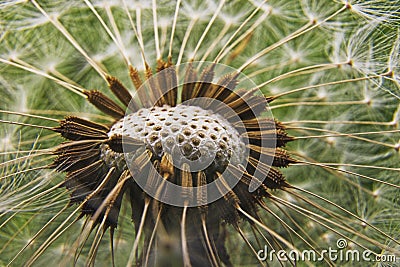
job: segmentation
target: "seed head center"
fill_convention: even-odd
[[[134,113],[127,115],[119,121],[114,124],[108,134],[110,137],[114,135],[122,135],[142,141],[151,152],[160,159],[165,152],[173,155],[174,165],[179,166],[185,162],[189,162],[198,167],[202,166],[204,168],[212,166],[213,170],[217,170],[224,169],[228,163],[237,164],[243,162],[243,157],[245,150],[245,145],[236,129],[225,119],[220,115],[210,110],[206,110],[200,107],[180,104],[175,107],[165,105],[161,107],[143,108]]]

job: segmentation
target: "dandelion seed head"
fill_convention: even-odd
[[[234,225],[223,220],[210,224],[207,219],[237,212],[239,207],[279,234],[297,249],[310,248],[307,243],[324,248],[338,240],[338,234],[373,249],[387,243],[387,237],[373,230],[346,212],[352,212],[392,236],[398,229],[386,231],[385,224],[396,222],[387,215],[397,209],[394,204],[397,187],[386,185],[384,181],[397,184],[400,141],[397,132],[382,133],[399,127],[400,109],[398,102],[400,78],[398,33],[394,35],[399,20],[395,2],[389,1],[328,1],[281,1],[277,0],[225,1],[221,11],[215,13],[221,2],[205,1],[181,1],[179,8],[174,1],[110,1],[90,1],[104,22],[104,27],[86,3],[73,1],[24,1],[10,1],[0,4],[0,25],[5,25],[6,33],[0,37],[0,53],[9,63],[1,62],[1,84],[7,100],[2,108],[59,120],[65,115],[73,115],[88,121],[84,129],[106,138],[100,141],[80,140],[76,143],[93,144],[94,150],[82,149],[81,173],[70,171],[66,175],[44,172],[30,180],[36,166],[44,167],[55,154],[37,157],[32,150],[32,162],[14,163],[6,159],[10,167],[1,181],[12,182],[12,198],[0,201],[11,217],[1,230],[18,236],[3,247],[0,264],[9,265],[20,239],[22,244],[38,232],[34,245],[27,246],[12,265],[40,264],[49,255],[63,263],[75,261],[78,265],[108,264],[112,262],[109,245],[102,241],[108,221],[92,231],[86,241],[83,235],[102,201],[106,212],[121,209],[118,225],[113,223],[115,266],[123,265],[131,253],[135,265],[144,264],[146,251],[160,263],[164,260],[171,262],[172,254],[179,255],[176,261],[181,263],[186,234],[190,258],[186,265],[195,260],[198,247],[206,249],[206,261],[214,250],[218,265],[254,264],[256,255],[250,254],[263,245],[263,236],[251,234],[250,227],[264,233],[268,241],[277,237],[257,223],[245,224],[243,218]],[[201,208],[206,217],[205,227],[193,234],[192,230],[201,216],[193,217],[197,210],[188,207],[185,222],[182,209],[175,209],[151,199],[147,214],[143,210],[146,194],[132,186],[131,176],[122,190],[128,187],[120,206],[108,203],[105,197],[113,198],[118,193],[109,193],[108,189],[118,189],[120,171],[126,169],[125,157],[116,166],[117,151],[111,151],[111,137],[129,134],[145,143],[157,170],[162,152],[174,153],[167,146],[186,149],[189,159],[194,159],[197,153],[222,152],[224,160],[242,152],[232,146],[242,142],[236,132],[204,130],[205,136],[196,146],[199,126],[211,123],[180,125],[186,119],[178,118],[176,134],[161,121],[124,115],[144,127],[123,124],[125,120],[111,119],[98,111],[69,90],[63,91],[63,85],[85,90],[106,90],[107,85],[95,71],[96,67],[122,81],[132,94],[125,62],[127,56],[138,70],[142,81],[151,74],[144,69],[143,59],[155,71],[157,45],[163,59],[170,52],[172,65],[182,51],[182,60],[205,58],[213,62],[221,51],[219,62],[236,67],[249,60],[244,72],[265,86],[261,88],[267,96],[281,95],[270,103],[278,122],[296,137],[283,148],[302,163],[291,163],[287,168],[271,167],[299,189],[267,190],[271,198],[258,198],[254,202],[266,204],[267,208],[257,207],[253,210],[248,197],[235,199],[243,191],[237,187],[220,201]],[[6,125],[7,133],[1,135],[0,148],[16,154],[21,148],[16,141],[21,133],[21,147],[29,147],[37,136],[38,129],[19,125]],[[57,187],[66,197],[51,205],[52,198],[38,195],[56,183],[84,177],[93,180],[88,184],[78,182],[79,186]],[[77,201],[53,221],[48,220],[69,200],[73,201],[74,189],[78,191],[86,186],[101,192],[89,200]],[[32,123],[34,127],[53,126],[55,122],[6,114],[1,118],[19,123]],[[34,6],[34,2],[38,3],[48,15],[67,30],[77,43],[71,42]],[[67,146],[61,139],[50,134],[39,138],[39,144],[44,147]],[[29,66],[63,82],[47,81],[45,77],[11,65],[16,62],[22,66]],[[313,212],[311,219],[284,201]],[[67,161],[76,154],[70,150],[56,155]],[[332,230],[339,217],[350,224],[339,224],[344,228]],[[275,216],[299,231],[280,226]],[[216,19],[207,34],[204,30],[215,14]],[[195,247],[191,242],[195,236],[203,237]],[[106,126],[93,129],[91,122],[102,123]],[[279,241],[272,244],[272,248],[287,246]],[[244,170],[248,165],[239,166],[243,159],[239,158],[234,163]],[[235,230],[243,227],[243,241]],[[1,235],[1,243],[8,243],[8,236]],[[144,46],[142,52],[137,40],[142,38]],[[204,237],[209,237],[212,245],[206,246]],[[2,86],[10,81],[21,86]],[[91,173],[99,170],[96,164],[101,164],[99,176]],[[241,251],[247,237],[249,247]],[[313,196],[300,189],[308,190],[321,197]],[[143,217],[144,231],[138,229]],[[159,22],[154,25],[153,10]],[[229,128],[229,123],[214,123]],[[188,126],[191,134],[182,134]],[[223,141],[223,134],[228,134],[228,141]],[[136,236],[138,247],[132,249]],[[183,47],[182,41],[186,35],[188,40]],[[253,11],[255,16],[244,22]],[[154,28],[159,30],[156,42]],[[181,146],[178,133],[184,137]],[[219,148],[221,139],[226,149]],[[17,171],[27,171],[18,175],[12,175]],[[160,130],[152,129],[157,125],[162,125]],[[187,175],[197,178],[191,170]],[[176,13],[177,25],[172,24]],[[367,175],[378,180],[369,181]],[[107,26],[115,41],[106,31]],[[99,219],[106,218],[103,211]],[[165,113],[157,110],[159,117]],[[81,52],[74,45],[82,46]],[[344,208],[341,212],[335,204]],[[157,212],[162,215],[158,222]],[[204,150],[208,143],[211,149]],[[247,186],[242,184],[247,195]],[[168,51],[170,40],[172,51]],[[48,239],[54,233],[55,239]]]
[[[352,33],[345,48],[348,62],[352,64],[350,65],[361,73],[368,74],[385,73],[388,69],[388,60],[391,56],[388,51],[392,50],[392,45],[389,40],[397,37],[393,35],[383,35],[378,38],[375,36],[377,32],[386,30],[379,24],[369,24],[357,30],[356,32]]]
[[[132,114],[128,115],[113,125],[108,135],[111,137],[115,135],[127,136],[139,140],[143,140],[160,159],[164,153],[171,154],[175,160],[174,164],[179,167],[186,161],[196,161],[196,167],[213,165],[211,167],[221,171],[225,168],[228,163],[235,164],[243,163],[245,152],[245,144],[242,140],[238,132],[224,119],[219,115],[195,106],[179,105],[175,107],[164,106],[147,109],[142,109]],[[104,156],[112,164],[113,159],[108,159],[108,155]],[[107,154],[107,151],[102,152]]]
[[[348,7],[348,9],[352,12],[372,22],[389,23],[399,22],[398,11],[398,3],[395,1],[387,1],[383,0],[373,1],[351,0],[345,0],[341,1]]]

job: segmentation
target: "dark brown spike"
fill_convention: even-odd
[[[155,102],[151,103],[151,99],[149,102],[149,97],[146,92],[150,90],[148,83],[145,83],[145,88],[141,87],[143,86],[143,82],[141,78],[137,69],[132,66],[129,66],[129,71],[130,77],[136,89],[140,102],[143,106],[148,107],[152,106]],[[151,68],[146,64],[146,72],[145,70],[146,76],[146,80],[148,75],[152,76]]]
[[[141,78],[137,69],[131,65],[129,65],[129,74],[133,84],[135,86],[136,90],[140,90],[139,89],[143,83]]]
[[[244,89],[239,89],[238,91],[234,92],[233,92],[229,89],[223,86],[218,86],[214,84],[213,84],[212,88],[214,88],[211,90],[215,90],[213,98],[214,98],[224,103],[224,105],[218,105],[214,108],[211,107],[215,112],[220,114],[224,116],[226,118],[231,118],[232,122],[236,122],[238,121],[237,117],[238,115],[236,111],[229,106],[232,103],[236,100],[240,98],[238,94],[237,93]]]
[[[57,155],[68,152],[77,152],[86,151],[94,149],[98,149],[101,143],[101,141],[95,141],[91,140],[87,141],[86,140],[84,141],[66,142],[59,145],[54,149],[53,154]]]
[[[255,89],[250,90],[242,88],[241,88],[233,92],[232,92],[227,96],[223,99],[221,100],[232,108],[235,109],[241,107],[248,107],[247,102],[257,90]]]
[[[264,130],[275,129],[279,129],[279,126],[274,119],[270,118],[264,118],[266,117],[262,118],[256,118],[246,119],[241,121],[235,122],[233,122],[234,127],[238,128],[242,128],[244,126],[248,131],[253,130],[258,130],[262,127]]]
[[[227,104],[228,103],[234,100],[234,99],[227,100],[228,97],[232,95],[233,96],[237,96],[237,95],[234,91],[238,83],[237,78],[239,74],[237,73],[231,73],[224,75],[218,82],[217,89],[215,90],[214,88],[214,92],[210,93],[210,97],[214,98],[223,102]]]
[[[123,193],[124,193],[126,188],[124,186],[128,176],[129,176],[129,171],[124,171],[121,175],[120,173],[116,173],[114,168],[104,174],[102,178],[101,177],[101,182],[86,199],[86,201],[83,205],[82,209],[82,213],[91,215],[94,220],[95,224],[101,223],[105,219],[105,230],[110,226],[114,228],[117,227],[119,211],[120,210]],[[121,185],[116,186],[121,181],[125,182]],[[105,204],[103,207],[103,203]]]
[[[163,92],[159,84],[159,78],[160,80],[163,75],[157,75],[153,78],[153,72],[150,66],[146,63],[145,64],[145,74],[147,81],[144,88],[143,87],[141,91],[142,96],[139,95],[144,106],[146,107],[150,107],[154,105],[161,106],[163,106],[165,103]]]
[[[193,199],[193,183],[192,176],[190,171],[190,167],[187,163],[183,163],[181,167],[180,176],[182,191],[182,198],[187,201],[192,201]]]
[[[278,147],[282,147],[286,145],[287,143],[292,141],[296,139],[295,138],[291,136],[289,136],[287,132],[285,130],[281,129],[277,129],[276,132],[276,134],[277,142],[276,142]]]
[[[249,90],[243,95],[242,95],[234,101],[228,103],[226,104],[236,112],[235,116],[239,116],[242,120],[251,119],[259,116],[262,112],[266,111],[267,104],[263,96],[254,95],[254,91]],[[230,119],[226,115],[225,118]]]
[[[162,185],[157,178],[159,175],[160,162],[159,160],[155,160],[152,164],[153,165],[150,169],[149,172],[148,177],[146,180],[146,188],[150,190],[154,190],[155,191],[159,189]]]
[[[186,70],[185,75],[183,87],[182,92],[182,102],[184,102],[190,99],[191,99],[192,93],[193,92],[195,87],[198,80],[198,78],[196,70],[193,69],[193,67],[192,63],[189,63]]]
[[[178,91],[177,78],[175,66],[170,66],[170,67],[166,69],[163,71],[163,75],[165,75],[165,82],[166,82],[165,86],[166,86],[164,90],[161,91],[163,91],[167,90],[167,91],[164,97],[167,104],[171,106],[176,106],[177,102],[177,95]]]
[[[153,73],[152,69],[146,61],[145,63],[145,74],[146,80],[150,79],[153,75]]]
[[[106,141],[105,142],[114,152],[121,153],[126,153],[133,152],[140,148],[141,147],[145,144],[141,141],[127,136],[117,135],[113,135]]]
[[[129,191],[128,194],[128,199],[131,210],[130,209],[131,214],[131,218],[135,226],[136,230],[138,229],[142,213],[143,213],[144,201],[145,194],[144,194],[142,189],[138,184],[133,181],[128,180],[127,182],[128,186],[127,187]]]
[[[74,116],[67,116],[63,119],[66,121],[72,121],[78,123],[82,125],[88,126],[88,127],[96,129],[104,132],[107,133],[110,129],[109,127],[99,123],[94,122],[81,118]]]
[[[167,80],[169,79],[167,72],[165,69],[167,68],[167,64],[161,59],[158,59],[157,62],[156,72],[157,72],[156,78],[156,82],[153,82],[153,85],[158,92],[157,97],[157,101],[154,105],[161,106],[162,106],[167,103],[167,100],[165,94],[168,90],[169,89]]]
[[[99,221],[101,221],[104,216],[106,215],[106,222],[105,229],[110,228],[108,227],[115,228],[116,228],[118,224],[119,213],[120,213],[122,202],[123,196],[126,190],[125,187],[125,183],[115,194],[115,196],[111,199],[105,214],[100,216]]]
[[[172,177],[174,177],[174,171],[173,158],[170,154],[166,153],[164,153],[164,154],[162,157],[160,167],[160,173],[163,177],[163,178],[167,180]]]
[[[239,72],[235,72],[226,75],[220,79],[219,84],[223,85],[224,87],[229,89],[229,91],[233,92],[238,84],[238,78],[240,74]]]
[[[135,102],[133,101],[132,100],[132,96],[126,87],[115,77],[111,76],[107,76],[107,80],[109,84],[110,89],[113,93],[125,106],[125,107],[129,107],[134,110],[131,111],[136,111],[139,109]]]
[[[210,89],[211,84],[215,74],[214,70],[216,65],[214,64],[205,68],[201,74],[199,82],[197,82],[192,93],[191,97],[192,99],[200,97],[204,97]]]
[[[289,154],[286,150],[280,148],[276,148],[273,164],[273,166],[280,167],[287,167],[288,165],[292,163],[296,163],[297,161],[291,158]]]
[[[132,166],[135,166],[134,171],[134,173],[138,173],[139,172],[149,164],[150,160],[152,157],[152,152],[149,150],[147,150],[144,152],[135,159]],[[132,175],[134,175],[133,173]],[[132,173],[132,170],[131,171]]]
[[[236,166],[229,164],[227,168],[228,173],[231,175],[241,182],[247,186],[247,189],[254,181],[253,181],[255,178],[260,185],[256,190],[257,197],[258,196],[266,196],[270,193],[267,193],[268,189],[258,178],[253,176],[247,172],[247,171],[244,167],[240,165],[236,167]]]
[[[268,181],[267,180],[264,180],[264,184],[268,187],[274,189],[276,189],[272,186],[278,186],[275,188],[279,188],[288,187],[290,186],[287,182],[283,174],[278,170],[274,168],[270,168],[267,176]],[[272,184],[267,184],[267,183],[269,181],[273,181],[272,182]]]
[[[223,223],[220,228],[221,228],[217,237],[215,241],[216,249],[217,247],[217,252],[219,257],[226,267],[233,267],[233,264],[231,263],[230,256],[225,246],[225,241],[228,234],[226,229],[226,225],[227,224]]]
[[[126,190],[126,181],[130,176],[129,171],[125,171],[119,176],[108,174],[112,176],[107,182],[103,190],[99,190],[99,199],[102,201],[97,204],[99,205],[94,205],[94,212],[98,213],[98,210],[106,199],[110,196],[107,204],[101,212],[99,218],[96,220],[100,223],[106,216],[105,227],[106,230],[109,227],[116,228],[118,224],[118,219],[122,201],[123,196]],[[119,185],[116,191],[112,192],[119,182],[122,182],[122,185]],[[90,204],[90,200],[95,198],[95,196],[89,200],[86,204]],[[113,195],[109,194],[113,193]]]
[[[276,97],[272,96],[265,96],[265,98],[268,104],[269,103],[270,103],[276,99]]]
[[[257,219],[260,219],[257,213],[256,200],[256,196],[249,192],[248,187],[247,185],[242,182],[239,182],[233,189],[233,190],[235,194],[238,198],[240,203],[240,207],[250,214],[252,216]]]
[[[118,105],[112,100],[106,96],[102,93],[96,90],[93,90],[89,91],[84,91],[84,94],[88,97],[88,101],[98,108],[101,111],[113,117],[114,118],[118,119],[122,118],[125,114],[125,111]]]
[[[76,141],[81,140],[103,140],[107,138],[108,137],[106,132],[93,128],[87,126],[76,122],[71,120],[63,120],[61,121],[60,122],[60,126],[56,127],[53,128],[53,131],[60,133],[62,137],[67,138],[67,139]]]
[[[277,167],[287,167],[289,164],[298,162],[295,159],[291,158],[287,151],[283,149],[279,148],[262,148],[256,145],[249,144],[247,147],[250,148],[250,155],[256,159],[260,158],[260,154],[262,154],[267,157],[273,157],[272,166]]]
[[[205,99],[201,100],[198,105],[206,109],[211,109],[217,112],[218,108],[222,106],[219,104],[215,106],[215,103],[221,101],[224,102],[224,99],[220,99],[219,95],[220,96],[227,96],[231,94],[235,87],[237,82],[235,79],[235,74],[227,74],[221,77],[217,83],[210,83],[209,87],[205,88],[206,90],[199,92],[199,97],[205,97]],[[215,99],[220,101],[211,101],[210,99]],[[232,111],[229,109],[230,113]],[[226,105],[221,105],[224,106]],[[225,113],[220,113],[223,114]]]
[[[238,198],[231,189],[225,179],[221,173],[217,172],[216,173],[216,179],[215,181],[217,185],[217,187],[221,189],[224,188],[229,191],[224,195],[224,196],[227,201],[231,203],[230,204],[236,207],[240,202]]]
[[[207,188],[205,187],[207,183],[205,172],[201,171],[197,173],[196,178],[197,187],[196,196],[197,205],[200,209],[203,214],[207,212]]]
[[[216,201],[214,205],[219,208],[221,213],[221,217],[228,222],[234,225],[238,223],[239,216],[236,209],[239,205],[240,201],[236,195],[229,187],[223,176],[218,172],[216,172],[215,177],[215,183],[219,191],[224,197]],[[226,189],[229,191],[225,194]]]
[[[79,181],[85,183],[91,184],[93,186],[99,182],[97,179],[100,177],[96,175],[92,175],[96,172],[99,171],[104,164],[104,163],[100,158],[99,160],[78,170],[71,172],[68,173],[66,179],[65,183],[66,183],[71,180]]]
[[[129,199],[131,208],[132,220],[137,228],[141,219],[144,205],[145,201],[145,195],[141,187],[132,179],[127,181],[129,190]],[[135,178],[141,179],[142,171],[145,175],[148,172],[143,170],[150,166],[150,161],[152,154],[150,150],[146,150],[146,151],[142,153],[131,163],[130,169],[131,175]],[[147,175],[143,178],[147,180]]]
[[[172,60],[172,56],[170,54],[167,59],[167,67],[169,67],[175,64],[173,62]]]
[[[274,189],[280,189],[288,186],[288,184],[285,179],[282,173],[278,170],[264,163],[259,161],[253,157],[249,157],[249,162],[253,168],[258,170],[262,176],[262,177],[259,178],[265,178],[263,182],[263,183],[267,188]]]
[[[53,163],[49,165],[49,168],[54,168],[60,172],[67,171],[69,172],[74,171],[89,165],[96,161],[100,159],[100,149],[91,149],[93,150],[74,152],[68,152],[60,154],[53,162]]]
[[[165,69],[169,67],[168,66],[167,61],[166,63],[163,59],[159,59],[157,60],[157,64],[156,71],[157,73],[160,72]]]
[[[285,130],[279,129],[275,130],[273,129],[271,130],[251,131],[243,133],[241,136],[244,138],[249,138],[251,143],[252,140],[262,140],[268,143],[269,145],[269,143],[273,144],[274,142],[276,143],[276,147],[283,147],[289,142],[294,140],[294,138],[289,136],[288,135]]]
[[[89,165],[72,172],[68,172],[66,179],[63,184],[71,193],[71,203],[77,202],[81,202],[95,189],[97,185],[101,183],[102,178],[104,175],[102,168],[104,166],[104,162],[101,159]]]

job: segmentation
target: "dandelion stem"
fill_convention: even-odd
[[[375,182],[379,183],[400,189],[400,185],[397,185],[392,183],[368,176],[353,172],[342,169],[329,166],[322,163],[317,163],[298,161],[300,162],[295,164],[299,166],[304,165],[311,165],[320,167],[333,170],[339,172],[362,178]]]
[[[142,36],[140,35],[139,34],[132,17],[129,11],[128,7],[126,3],[126,0],[122,0],[124,8],[125,11],[128,17],[132,28],[137,39],[139,46],[141,54],[143,66],[145,66],[146,59],[145,58],[144,46]]]
[[[323,20],[316,23],[314,22],[316,21],[311,21],[306,24],[291,34],[282,39],[274,44],[262,50],[246,61],[238,70],[241,72],[245,69],[255,61],[261,57],[267,54],[273,50],[290,41],[310,31],[335,17],[337,15],[344,11],[344,10],[348,7],[344,6],[342,8],[335,12],[334,13]]]
[[[302,139],[315,138],[336,137],[347,137],[360,140],[379,145],[396,149],[397,148],[396,144],[394,145],[381,142],[362,137],[359,136],[365,135],[378,134],[380,135],[384,133],[395,133],[400,132],[400,130],[375,131],[368,132],[350,133],[343,133],[335,131],[324,129],[318,128],[304,127],[300,127],[288,126],[287,129],[300,130],[307,130],[331,133],[328,135],[322,135],[306,136],[302,136],[294,137],[294,139]]]
[[[36,0],[30,0],[39,11],[54,25],[56,29],[62,33],[67,39],[84,57],[87,61],[98,73],[106,82],[106,79],[107,73],[91,58],[89,56],[79,44],[73,37],[57,19],[51,16],[38,4]]]
[[[115,37],[111,31],[94,7],[89,0],[84,0],[84,1],[89,8],[93,13],[101,24],[104,29],[112,40],[117,46],[126,63],[129,65],[130,65],[130,63],[129,59],[126,54],[124,49],[122,46],[122,42],[119,42]],[[106,11],[110,19],[111,18],[113,18],[112,14],[109,8],[106,7]],[[113,19],[111,19],[111,24],[114,25],[114,29],[118,29],[117,28]],[[107,3],[106,6],[108,6]]]
[[[155,43],[156,55],[157,59],[161,59],[160,45],[159,38],[158,30],[157,13],[157,2],[156,0],[152,0],[152,5],[153,21],[154,37]]]
[[[274,95],[273,97],[274,99],[294,93],[311,89],[328,86],[342,84],[347,83],[351,83],[355,82],[368,80],[382,77],[382,75],[374,75],[372,76],[368,76],[351,79],[347,79],[335,81],[324,83],[313,85],[308,86],[295,89],[289,91]],[[260,84],[259,87],[262,87],[263,85],[264,84]]]
[[[214,13],[212,17],[209,21],[198,42],[193,52],[192,59],[190,60],[193,60],[199,49],[206,35],[207,35],[215,20],[219,14],[225,2],[225,0],[221,0],[220,3]]]
[[[178,16],[181,0],[177,0],[176,6],[175,9],[173,21],[172,25],[171,34],[169,45],[169,49],[168,56],[169,59],[172,58],[172,53],[173,41],[175,33],[175,31],[177,23]]]
[[[22,63],[26,63],[18,59],[19,64],[18,62],[12,62],[17,60],[15,58],[13,61],[0,58],[0,62],[20,68],[32,73],[39,75],[54,81],[58,84],[75,93],[84,97],[87,97],[82,93],[84,90],[83,88],[69,83],[61,80],[50,75],[31,66],[27,64],[20,64]]]
[[[231,36],[225,44],[217,55],[214,61],[215,63],[219,63],[221,59],[225,57],[231,50],[245,38],[255,30],[264,20],[268,15],[270,13],[265,13],[259,18],[257,20],[246,32],[236,39],[234,43],[232,43],[228,48],[228,46],[236,36],[249,21],[256,15],[263,5],[268,0],[264,0],[246,19],[237,29]]]

